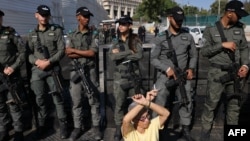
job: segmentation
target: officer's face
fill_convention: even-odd
[[[169,18],[170,23],[170,27],[171,26],[175,29],[180,29],[182,25],[183,21],[184,20],[180,20],[176,21],[171,15]]]
[[[50,15],[41,15],[38,13],[36,13],[35,16],[37,19],[39,24],[45,25],[49,23]]]
[[[238,22],[239,19],[240,21],[241,17],[234,12],[230,11],[227,13],[229,18],[229,23],[233,25],[234,24]]]
[[[79,23],[80,24],[84,26],[88,26],[90,20],[90,16],[87,16],[79,15],[78,14],[77,19]]]
[[[120,33],[124,33],[128,31],[129,31],[131,24],[127,23],[119,23],[119,29]]]

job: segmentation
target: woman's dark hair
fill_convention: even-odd
[[[130,49],[134,52],[136,53],[137,51],[136,47],[137,43],[141,43],[141,41],[138,36],[138,35],[133,33],[133,29],[129,29],[129,39],[128,43],[129,49]]]

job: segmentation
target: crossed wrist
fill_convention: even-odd
[[[147,103],[145,106],[149,109],[151,105],[151,101],[149,99]]]

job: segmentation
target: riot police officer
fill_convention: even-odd
[[[117,22],[119,23],[118,31],[118,40],[114,41],[111,48],[110,47],[109,55],[111,59],[115,64],[114,71],[114,81],[113,86],[115,101],[115,110],[114,115],[116,128],[115,137],[115,141],[119,141],[121,138],[121,129],[122,121],[124,114],[126,101],[126,97],[135,94],[141,93],[141,87],[139,86],[141,82],[141,74],[139,67],[139,62],[141,58],[142,60],[143,54],[142,43],[137,35],[132,33],[133,32],[132,27],[133,22],[131,17],[125,15],[120,18]]]
[[[8,85],[18,84],[14,81],[20,80],[20,70],[19,70],[22,64],[24,63],[25,59],[25,54],[26,50],[25,45],[22,40],[20,36],[15,30],[14,28],[7,26],[7,27],[2,25],[4,13],[0,9],[0,45],[1,51],[0,49],[0,54],[1,78],[0,83],[1,81],[0,88],[1,86],[0,97],[0,139],[1,141],[8,140],[9,135],[8,134],[8,123],[12,121],[12,124],[14,128],[15,134],[14,140],[19,141],[23,140],[23,132],[22,113],[20,105],[18,105],[14,99],[14,95],[12,94],[16,94],[18,93],[16,87],[7,86],[11,88],[9,89],[2,89],[4,85],[6,85],[7,79],[9,79],[11,84],[7,84]],[[8,116],[10,113],[12,120]],[[16,90],[11,90],[11,89],[15,89]]]
[[[250,15],[244,10],[244,6],[242,2],[237,0],[232,0],[227,3],[225,7],[225,11],[223,15],[220,20],[216,22],[214,26],[210,26],[205,29],[203,36],[205,40],[203,49],[201,47],[201,53],[203,56],[208,58],[211,65],[208,71],[208,78],[206,98],[203,109],[201,117],[202,128],[201,133],[201,141],[209,141],[215,113],[214,113],[217,106],[222,96],[222,93],[225,92],[227,98],[226,105],[225,119],[227,125],[238,125],[240,110],[240,100],[239,93],[240,91],[239,80],[245,78],[249,70],[249,49],[248,45],[243,28],[243,24],[239,21],[241,18]],[[227,77],[231,75],[235,77]]]
[[[48,90],[52,97],[54,102],[57,115],[60,125],[60,137],[64,139],[68,137],[67,124],[67,116],[64,107],[64,103],[63,99],[62,94],[59,90],[58,84],[60,80],[56,81],[54,76],[51,75],[55,74],[59,74],[56,76],[60,77],[60,67],[59,62],[64,55],[64,44],[62,28],[59,25],[49,24],[49,20],[51,15],[49,6],[43,5],[39,5],[35,14],[35,18],[37,19],[38,23],[37,27],[33,31],[29,33],[28,38],[28,45],[29,53],[28,51],[29,61],[32,65],[31,84],[31,89],[33,90],[36,97],[36,103],[38,107],[38,120],[39,124],[38,131],[38,135],[41,136],[45,133],[46,129],[45,123],[47,118],[48,112],[46,108],[47,103],[45,97],[47,91],[45,91],[46,85],[48,85]]]
[[[155,87],[159,90],[158,95],[155,100],[156,103],[165,106],[168,101],[167,100],[171,94],[177,97],[179,105],[179,110],[180,124],[182,128],[183,137],[185,140],[192,141],[190,133],[190,128],[192,117],[193,105],[192,101],[191,84],[191,80],[194,75],[194,70],[196,67],[197,58],[197,54],[195,44],[192,35],[182,30],[181,27],[185,17],[184,12],[180,7],[176,6],[168,10],[167,17],[170,22],[169,28],[162,34],[151,41],[154,45],[152,49],[151,56],[151,62],[153,66],[157,69],[157,79],[155,83]],[[171,86],[171,82],[176,81],[182,82]],[[154,118],[156,116],[154,112],[153,114]]]
[[[90,17],[93,15],[87,7],[79,7],[76,11],[76,18],[78,22],[78,28],[73,32],[68,34],[66,48],[65,52],[68,58],[72,59],[72,63],[75,69],[72,68],[70,75],[71,76],[70,83],[70,93],[72,100],[73,107],[72,108],[73,117],[74,125],[74,129],[70,136],[70,140],[75,141],[83,132],[81,128],[82,124],[82,118],[83,114],[88,114],[86,113],[82,113],[84,106],[83,101],[84,97],[87,97],[91,110],[92,128],[85,135],[92,135],[87,138],[93,138],[96,140],[100,140],[102,136],[99,127],[100,118],[100,114],[99,107],[100,109],[99,96],[100,94],[97,88],[98,87],[98,83],[96,79],[96,60],[96,55],[98,55],[98,50],[97,46],[95,42],[94,35],[88,25],[90,21]],[[79,74],[77,68],[82,68],[84,73]],[[83,83],[81,77],[85,77],[88,83]],[[91,90],[89,93],[87,89]],[[84,84],[90,84],[87,86]],[[80,75],[85,75],[83,76],[79,76]],[[79,78],[77,77],[77,73]]]

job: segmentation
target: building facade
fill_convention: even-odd
[[[142,0],[97,0],[98,3],[103,6],[103,7],[108,13],[110,18],[113,19],[117,19],[124,15],[130,15],[132,17],[134,14],[135,10],[140,3],[142,3]]]

